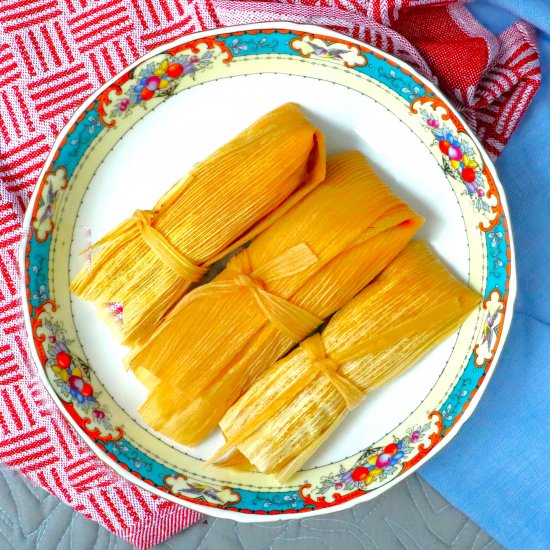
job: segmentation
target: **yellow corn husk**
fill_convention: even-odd
[[[480,297],[455,278],[440,262],[424,242],[418,241],[410,244],[377,278],[333,317],[322,333],[311,336],[292,352],[269,368],[229,410],[220,423],[227,442],[212,458],[211,462],[230,454],[222,464],[240,468],[247,466],[243,456],[262,472],[275,475],[280,481],[285,481],[297,471],[337,426],[351,408],[358,404],[364,395],[405,371],[430,349],[453,332],[480,301]]]
[[[378,274],[406,245],[421,225],[423,220],[384,185],[361,154],[350,151],[330,158],[327,163],[327,178],[322,184],[230,261],[226,269],[210,283],[194,290],[181,300],[148,342],[132,351],[126,359],[130,368],[144,367],[161,380],[140,410],[143,419],[156,430],[186,445],[198,444],[214,428],[227,410],[258,374],[318,326],[321,321],[346,303]]]
[[[138,211],[93,246],[103,248],[94,256],[91,271],[86,265],[71,284],[71,290],[77,295],[96,304],[101,311],[107,302],[123,303],[123,323],[109,323],[124,345],[134,345],[151,333],[168,310],[185,294],[191,283],[199,279],[207,267],[263,230],[280,217],[325,178],[325,151],[323,134],[308,121],[297,104],[288,103],[267,114],[196,166],[187,177],[181,180],[160,199],[152,211]]]
[[[139,367],[133,371],[135,376],[140,382],[148,391],[152,391],[157,385],[160,381],[156,376],[146,369],[141,367]]]

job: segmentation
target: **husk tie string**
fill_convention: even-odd
[[[303,271],[318,261],[317,257],[304,242],[292,247],[279,256],[253,271],[246,248],[233,259],[233,267],[236,271],[234,278],[208,283],[195,289],[183,298],[179,305],[178,310],[187,303],[203,296],[235,292],[239,289],[246,289],[251,293],[257,306],[272,325],[294,342],[299,342],[320,324],[322,320],[294,303],[271,292],[267,289],[269,282],[291,276]]]
[[[156,212],[149,210],[136,210],[132,217],[138,229],[143,240],[156,255],[172,270],[186,280],[193,282],[199,281],[207,271],[206,267],[196,265],[175,248],[152,224],[153,217]]]
[[[345,401],[346,407],[350,410],[359,404],[363,397],[363,392],[349,379],[339,372],[340,364],[328,355],[325,350],[321,334],[315,334],[300,344],[300,348],[306,352],[311,362],[313,368],[315,368],[325,376],[326,376]]]

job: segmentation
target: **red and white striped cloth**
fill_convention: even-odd
[[[497,38],[482,28],[458,0],[299,0],[255,2],[219,0],[0,0],[0,459],[81,512],[142,549],[150,547],[199,519],[199,514],[151,495],[118,478],[87,449],[53,404],[38,378],[28,352],[19,294],[19,276],[17,262],[21,220],[38,175],[54,139],[78,105],[96,88],[144,53],[165,42],[197,30],[258,21],[283,20],[316,23],[364,40],[408,61],[436,83],[453,99],[492,156],[497,156],[507,142],[540,84],[540,69],[533,28],[520,21]]]

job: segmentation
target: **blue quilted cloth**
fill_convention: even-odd
[[[454,504],[509,549],[534,550],[550,548],[550,498],[547,485],[550,468],[549,452],[546,446],[550,440],[550,254],[550,143],[546,137],[550,124],[550,81],[545,79],[550,73],[550,2],[546,0],[483,0],[470,6],[471,11],[494,33],[500,32],[518,17],[529,21],[538,27],[542,70],[542,84],[530,107],[496,165],[508,199],[515,243],[519,290],[512,327],[496,371],[476,411],[452,442],[421,470],[421,475]]]

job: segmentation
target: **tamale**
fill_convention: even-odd
[[[195,289],[185,296],[146,343],[130,352],[126,363],[133,369],[144,368],[160,379],[139,411],[143,419],[155,429],[179,442],[189,445],[197,444],[214,428],[227,410],[258,374],[311,332],[327,317],[346,303],[369,282],[403,249],[421,225],[423,221],[380,180],[362,155],[357,152],[347,152],[328,159],[326,180],[230,261],[226,269],[211,282]]]
[[[220,423],[227,442],[211,460],[226,456],[224,466],[253,465],[264,473],[273,474],[281,481],[285,481],[295,473],[327,438],[349,411],[361,401],[364,395],[405,371],[430,349],[452,333],[479,302],[480,297],[455,278],[422,241],[415,241],[408,246],[371,284],[333,316],[321,334],[314,334],[293,351],[264,372],[229,410]]]
[[[209,266],[265,229],[323,180],[325,175],[325,150],[323,134],[306,118],[297,104],[288,103],[265,115],[199,164],[164,195],[151,211],[138,211],[95,244],[94,248],[102,247],[93,257],[91,269],[85,265],[71,284],[71,291],[84,299],[95,303],[103,313],[105,303],[120,302],[123,307],[123,323],[109,322],[123,344],[133,345],[152,331],[166,313],[184,294],[192,283],[199,280]],[[106,314],[105,321],[112,321],[113,317]]]

